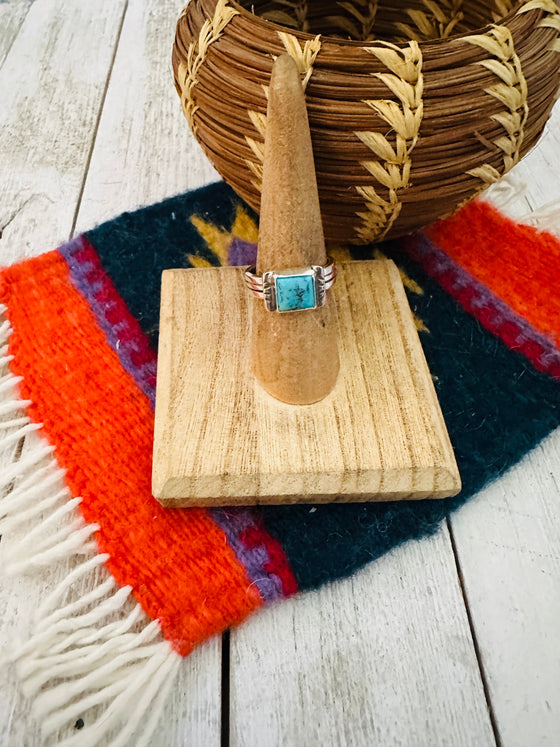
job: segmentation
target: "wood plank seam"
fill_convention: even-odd
[[[470,608],[470,606],[464,578],[452,525],[448,515],[445,520],[452,552],[457,574],[457,579],[462,597],[476,659],[480,675],[483,690],[493,735],[496,743],[496,747],[504,747],[501,738],[493,705],[486,672],[479,645]]]
[[[74,236],[77,221],[83,197],[88,174],[96,143],[100,123],[110,83],[114,65],[128,8],[129,0],[125,0],[125,2],[116,37],[113,52],[100,102],[99,110],[97,116],[92,135],[90,147],[85,166],[84,173],[77,199],[72,221],[70,233],[70,238]]]

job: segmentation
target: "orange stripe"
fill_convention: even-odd
[[[44,434],[56,448],[56,459],[67,472],[67,482],[72,493],[82,497],[81,507],[85,520],[101,524],[97,537],[100,551],[110,553],[109,570],[120,584],[133,586],[136,598],[151,618],[159,619],[164,633],[179,653],[186,656],[204,638],[239,622],[263,603],[260,596],[226,542],[226,537],[204,509],[165,510],[153,499],[150,488],[153,418],[148,402],[107,343],[85,300],[70,283],[67,265],[56,251],[3,271],[0,298],[6,304],[13,331],[10,339],[11,367],[14,374],[23,376],[21,396],[34,402],[27,410],[33,421],[44,423]]]
[[[490,205],[482,201],[474,201],[450,218],[439,222],[428,228],[425,233],[448,254],[528,321],[538,330],[556,341],[560,341],[560,296],[559,289],[560,267],[560,242],[551,234],[539,231],[532,227],[518,224],[502,215]]]

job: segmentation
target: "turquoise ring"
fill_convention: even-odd
[[[331,288],[335,281],[337,272],[335,263],[330,258],[325,266],[314,265],[309,267],[284,270],[280,271],[267,271],[261,275],[257,275],[255,266],[249,267],[245,273],[245,283],[254,296],[263,300],[267,311],[277,311],[281,313],[314,309],[325,304],[327,291]]]

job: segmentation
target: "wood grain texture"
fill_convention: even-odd
[[[21,28],[0,70],[0,92],[2,103],[0,111],[0,161],[10,167],[3,170],[0,185],[0,225],[2,229],[0,248],[4,261],[44,251],[68,238],[94,135],[97,119],[125,5],[124,0],[102,0],[95,8],[78,0],[41,0],[31,5]],[[82,64],[83,60],[95,61],[89,64]]]
[[[231,673],[231,747],[277,747],[305,745],[309,747],[392,747],[397,745],[421,747],[495,747],[469,628],[454,567],[447,532],[443,529],[435,537],[405,545],[380,559],[346,581],[330,585],[268,609],[232,632]]]
[[[333,292],[338,318],[337,333],[341,364],[339,377],[333,391],[322,401],[306,407],[277,402],[260,387],[250,371],[249,326],[252,299],[245,289],[242,268],[171,270],[163,274],[154,445],[153,491],[166,506],[330,501],[441,497],[457,493],[460,482],[450,442],[397,268],[390,260],[342,263]]]
[[[12,44],[29,9],[32,0],[11,0],[13,1],[0,3],[0,67],[10,49]]]
[[[502,742],[509,747],[536,745],[540,747],[556,747],[560,734],[560,640],[558,629],[560,609],[560,482],[557,477],[560,460],[560,430],[558,430],[499,481],[484,490],[452,517],[452,526],[476,635]]]
[[[76,232],[83,231],[122,212],[163,199],[171,195],[197,188],[219,178],[186,126],[174,88],[170,60],[176,20],[185,0],[134,0],[129,3],[108,88],[77,221]]]

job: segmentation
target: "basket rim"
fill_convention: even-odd
[[[244,18],[248,21],[276,33],[281,32],[286,32],[304,41],[312,40],[319,36],[322,42],[340,46],[346,46],[354,49],[373,47],[382,43],[389,43],[399,48],[404,49],[409,45],[411,41],[393,41],[385,39],[377,39],[369,41],[346,39],[328,35],[311,33],[292,28],[263,18],[257,14],[252,13],[237,0],[227,0],[228,5],[232,7]],[[530,0],[517,1],[512,10],[495,22],[490,22],[484,26],[479,27],[466,34],[457,33],[445,38],[416,42],[424,50],[436,50],[451,42],[464,40],[472,36],[484,33],[490,28],[507,23],[517,17],[519,9]]]

